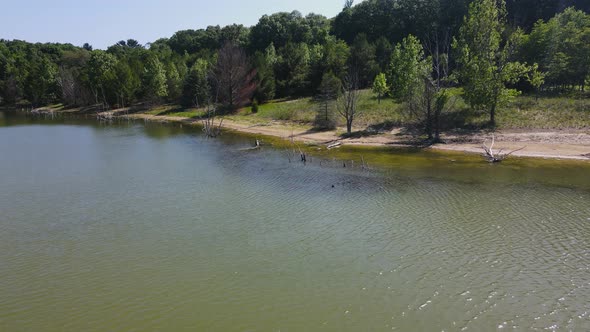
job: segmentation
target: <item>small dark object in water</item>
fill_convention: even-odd
[[[335,185],[332,185],[332,188],[335,188]]]

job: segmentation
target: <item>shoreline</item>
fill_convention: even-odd
[[[358,134],[350,138],[342,138],[343,128],[329,131],[315,131],[311,126],[292,122],[261,119],[254,118],[250,121],[229,116],[223,119],[222,129],[252,135],[260,135],[272,137],[288,141],[292,140],[303,144],[328,146],[337,142],[341,146],[413,148],[421,147],[420,142],[413,136],[404,132],[402,128],[394,128],[390,131],[370,133],[363,132],[363,128],[355,128]],[[507,152],[517,150],[512,156],[516,157],[555,160],[564,160],[590,162],[590,129],[514,129],[512,130],[498,130],[493,133],[495,138],[494,150]],[[127,113],[129,109],[120,109],[97,113],[87,113],[77,109],[55,110],[48,108],[41,108],[41,112],[77,115],[86,115],[95,114],[106,119],[123,119],[140,120],[158,123],[175,123],[193,126],[201,126],[201,120],[188,117],[147,114],[148,108],[134,113]],[[473,133],[444,133],[441,137],[444,142],[428,146],[421,146],[426,150],[431,150],[445,152],[455,152],[473,155],[483,155],[482,145],[484,141],[490,142],[492,134],[481,131]]]
[[[590,161],[590,130],[499,130],[494,133],[496,142],[495,149],[509,151],[523,148],[512,155],[516,157],[562,160]],[[311,145],[322,145],[326,146],[336,143],[349,146],[386,147],[413,147],[417,145],[409,143],[413,138],[409,135],[404,135],[399,127],[387,133],[376,133],[365,136],[349,138],[343,138],[338,130],[326,131],[313,131],[311,127],[298,124],[275,121],[270,121],[266,123],[251,123],[224,117],[222,128],[228,130],[254,135],[264,135]],[[486,140],[491,141],[491,134],[477,133],[456,135],[447,134],[441,136],[444,142],[424,148],[441,151],[461,152],[468,154],[483,154],[482,143]],[[179,123],[189,125],[201,125],[200,120],[186,117],[170,116],[160,116],[143,113],[136,113],[127,115],[115,115],[117,117],[154,122],[171,123]]]

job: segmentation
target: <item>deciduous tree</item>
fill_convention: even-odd
[[[376,77],[373,83],[373,85],[372,89],[375,94],[377,94],[378,100],[379,105],[380,103],[382,98],[389,90],[387,83],[386,75],[383,73],[379,73]]]
[[[470,104],[473,109],[484,109],[490,114],[490,123],[493,127],[496,121],[495,116],[498,105],[507,101],[511,97],[518,94],[517,90],[506,88],[507,84],[516,82],[525,76],[529,69],[524,64],[512,60],[522,34],[518,31],[511,35],[505,43],[501,42],[506,27],[505,17],[506,13],[504,0],[476,0],[469,6],[469,14],[465,17],[464,22],[460,30],[459,38],[454,41],[453,45],[458,54],[459,72],[459,78],[464,87],[464,99]]]
[[[253,94],[256,89],[256,85],[254,79],[256,72],[251,67],[245,51],[241,48],[230,42],[228,42],[219,50],[218,54],[217,63],[214,72],[214,79],[219,100],[231,110],[249,103]]]

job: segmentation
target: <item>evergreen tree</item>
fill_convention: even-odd
[[[209,63],[203,59],[198,59],[192,67],[187,75],[183,85],[182,102],[183,106],[188,107],[202,107],[208,103],[210,98],[210,87],[208,79]]]

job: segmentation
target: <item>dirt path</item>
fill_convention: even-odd
[[[495,133],[495,148],[509,151],[524,148],[513,155],[517,156],[560,159],[590,160],[590,130],[554,131],[522,130],[518,131],[499,131]],[[294,140],[306,143],[322,144],[326,145],[337,142],[348,145],[383,146],[407,146],[413,137],[403,134],[398,128],[386,133],[380,133],[364,137],[343,139],[340,135],[341,131],[333,131],[317,132],[308,127],[271,121],[267,123],[251,123],[241,122],[226,118],[223,123],[224,128],[246,133],[272,136],[287,139],[293,138]],[[471,153],[482,153],[482,144],[486,139],[490,140],[491,134],[479,133],[478,134],[446,135],[442,138],[448,144],[439,144],[429,147],[437,150],[459,151]],[[195,120],[180,117],[158,116],[140,113],[128,116],[135,119],[162,122],[175,122],[193,124]]]

